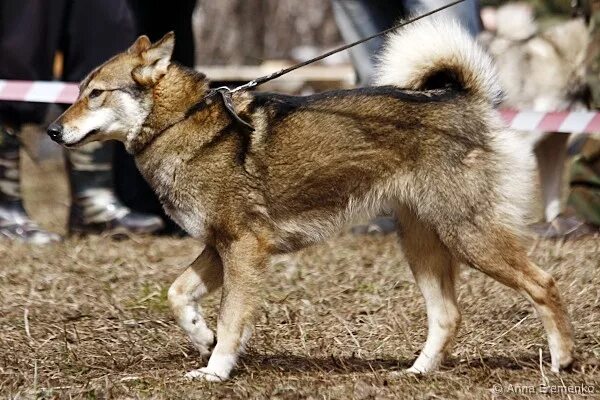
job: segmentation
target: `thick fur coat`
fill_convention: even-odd
[[[143,36],[127,51],[98,68],[82,83],[80,99],[50,127],[50,135],[67,146],[110,138],[123,141],[170,214],[186,231],[206,244],[205,250],[171,287],[169,297],[176,319],[202,354],[211,354],[207,367],[189,372],[188,377],[215,380],[227,379],[251,333],[263,276],[267,274],[270,258],[324,240],[356,218],[366,218],[386,207],[395,210],[402,224],[402,242],[413,273],[425,297],[428,309],[429,333],[424,349],[409,371],[421,374],[437,368],[449,350],[460,321],[453,284],[460,264],[470,265],[523,293],[537,308],[549,337],[554,370],[571,364],[573,344],[569,322],[553,279],[527,259],[518,230],[523,218],[522,198],[529,196],[529,157],[500,122],[494,108],[500,92],[491,61],[456,23],[434,19],[411,25],[390,37],[381,63],[379,87],[329,92],[306,97],[241,92],[232,97],[237,113],[256,128],[249,133],[232,118],[218,98],[205,99],[209,84],[203,75],[170,63],[173,41],[171,34],[153,45]],[[216,344],[197,304],[201,297],[223,285]]]

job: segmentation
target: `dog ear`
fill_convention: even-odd
[[[134,43],[132,45],[127,51],[128,54],[136,55],[140,55],[142,52],[148,50],[151,46],[151,42],[147,35],[143,35],[139,37],[138,37]]]
[[[169,32],[157,42],[140,53],[143,60],[143,64],[135,68],[132,72],[132,76],[135,81],[142,85],[153,85],[159,81],[166,73],[170,64],[175,42],[175,37],[174,32]]]

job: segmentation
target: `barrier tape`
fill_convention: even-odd
[[[509,110],[505,109],[500,111],[503,118],[509,127],[516,130],[547,132],[583,133],[600,133],[600,112],[584,111],[541,112]],[[9,101],[16,101],[69,104],[75,101],[79,92],[78,84],[53,81],[30,81],[0,80],[0,100]]]
[[[53,81],[29,81],[7,80],[0,80],[0,100],[11,101],[37,102],[48,103],[58,103],[69,104],[75,101],[79,93],[78,85],[74,83],[68,83]]]
[[[504,120],[510,128],[523,131],[553,132],[576,133],[600,133],[600,112],[586,111],[579,111],[543,112],[525,111],[509,110],[505,109],[500,111]]]

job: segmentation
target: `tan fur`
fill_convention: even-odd
[[[293,251],[329,237],[355,218],[372,215],[387,206],[398,211],[405,235],[401,239],[420,288],[426,297],[431,331],[424,351],[410,371],[426,372],[436,368],[448,352],[460,319],[453,288],[458,265],[463,262],[522,292],[537,306],[550,338],[553,369],[570,365],[573,345],[569,323],[552,279],[529,261],[515,231],[521,219],[509,203],[514,200],[508,178],[520,164],[511,165],[515,156],[504,148],[506,137],[481,86],[470,90],[444,86],[425,90],[401,90],[393,86],[326,93],[306,98],[254,93],[237,93],[233,99],[239,115],[257,127],[252,134],[236,124],[216,97],[185,118],[186,112],[203,99],[208,86],[204,76],[172,64],[163,72],[153,70],[165,64],[165,58],[148,64],[146,52],[173,46],[168,38],[150,47],[144,39],[94,72],[82,87],[82,97],[57,120],[70,144],[85,141],[88,134],[72,128],[88,115],[86,99],[93,87],[138,84],[138,91],[133,95],[104,92],[104,108],[114,102],[136,101],[134,117],[113,121],[115,126],[124,126],[123,131],[95,132],[93,138],[118,137],[135,156],[137,165],[160,198],[167,212],[187,231],[207,245],[203,253],[173,285],[168,294],[177,320],[203,354],[209,352],[212,337],[195,302],[223,283],[216,344],[206,368],[189,372],[189,378],[227,379],[251,332],[263,282],[272,255]],[[491,81],[466,73],[457,75],[473,77],[471,84]],[[445,63],[434,65],[434,71],[442,73]],[[144,70],[144,80],[133,72]],[[411,81],[432,84],[425,78]],[[456,61],[451,68],[463,68]]]

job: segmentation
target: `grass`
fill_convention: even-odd
[[[588,239],[575,242],[536,241],[530,249],[532,259],[556,277],[574,323],[579,361],[575,371],[558,376],[550,372],[548,350],[541,325],[528,303],[515,293],[475,271],[463,267],[458,295],[464,318],[452,356],[440,371],[424,377],[401,374],[415,358],[426,337],[426,318],[423,300],[414,283],[394,236],[356,236],[345,235],[319,246],[311,247],[274,266],[265,277],[265,291],[255,334],[232,381],[221,384],[186,381],[182,374],[204,364],[175,323],[165,301],[169,285],[202,248],[191,239],[157,238],[133,238],[117,242],[107,237],[71,238],[54,247],[36,248],[0,242],[0,398],[237,398],[280,399],[505,398],[549,398],[537,388],[542,383],[593,388],[599,397],[600,388],[600,239]],[[30,180],[26,191],[33,214],[47,226],[60,231],[66,210],[64,179],[55,163],[36,169],[29,166]],[[219,296],[215,295],[203,303],[209,324],[214,327]],[[537,393],[520,395],[532,385]],[[500,385],[504,393],[494,393],[494,385]],[[555,393],[551,398],[568,398]]]

